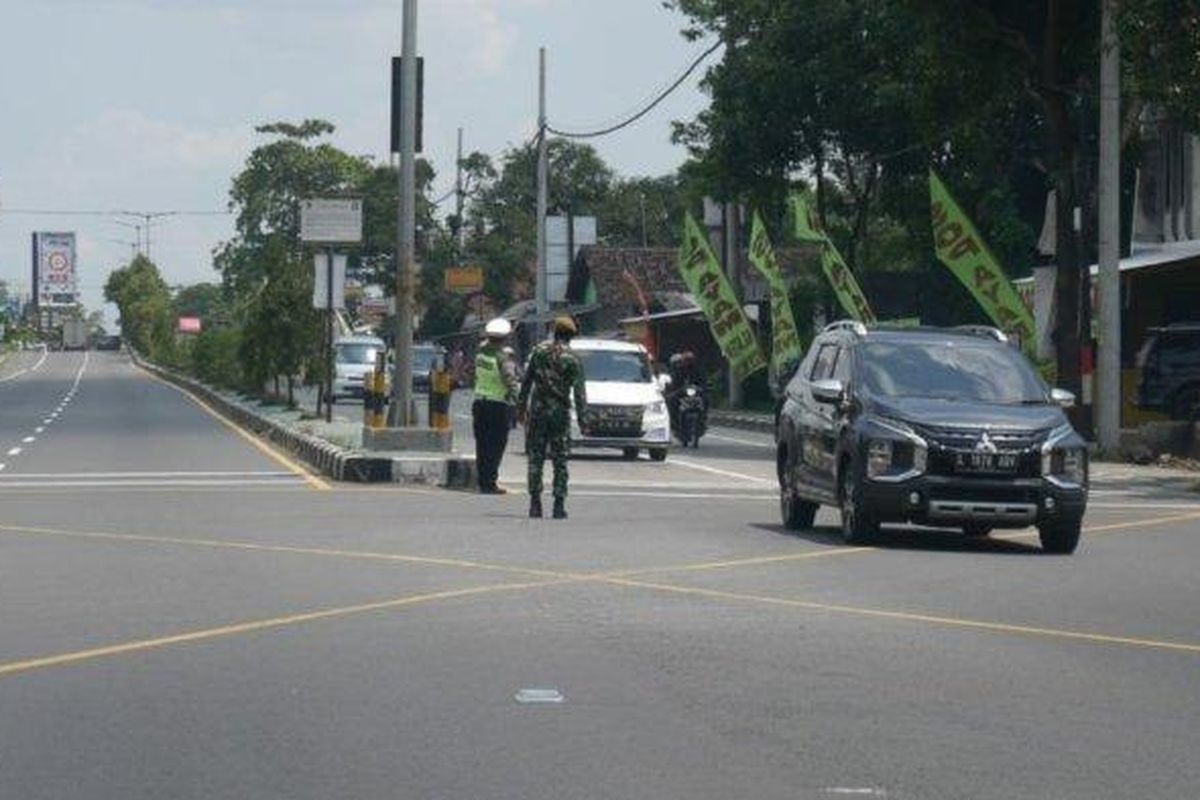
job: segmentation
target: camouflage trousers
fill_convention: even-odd
[[[548,454],[552,461],[553,469],[553,497],[558,498],[566,498],[568,486],[569,425],[561,422],[535,419],[531,420],[526,433],[526,446],[528,458],[528,488],[530,495],[540,495],[543,491],[543,472],[544,462]]]

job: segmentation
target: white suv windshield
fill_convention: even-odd
[[[378,347],[368,344],[341,344],[336,346],[336,359],[338,363],[349,364],[375,364]]]
[[[583,364],[584,377],[587,381],[604,382],[648,383],[652,380],[650,367],[643,353],[630,351],[590,350],[575,350]]]

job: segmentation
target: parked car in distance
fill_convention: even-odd
[[[365,376],[376,368],[378,354],[387,351],[382,339],[372,336],[357,335],[339,338],[334,341],[335,371],[332,392],[334,403],[341,397],[363,398],[365,393]]]
[[[1139,353],[1138,364],[1142,371],[1137,394],[1137,404],[1140,408],[1165,412],[1174,420],[1200,420],[1200,322],[1174,324],[1164,327],[1150,329],[1150,335]]]
[[[430,374],[433,367],[442,366],[444,351],[439,346],[429,343],[419,343],[412,346],[412,368],[413,390],[418,393],[428,393],[430,386]]]
[[[1071,393],[1048,389],[1022,354],[996,329],[977,327],[955,329],[866,327],[855,321],[830,324],[814,341],[801,366],[787,386],[776,432],[777,462],[783,522],[790,528],[810,528],[820,504],[839,507],[843,539],[852,545],[872,541],[883,522],[958,528],[969,536],[985,536],[994,528],[1021,528],[1036,524],[1044,551],[1072,553],[1078,544],[1088,491],[1088,456],[1085,442],[1071,426],[1062,410],[1075,402]]]
[[[670,423],[661,383],[654,375],[646,349],[639,344],[621,341],[587,338],[575,338],[570,348],[582,361],[591,427],[585,432],[581,430],[576,413],[572,413],[571,442],[574,446],[621,449],[626,458],[635,459],[644,448],[654,461],[666,460],[670,443]]]

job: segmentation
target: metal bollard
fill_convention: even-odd
[[[449,430],[451,426],[450,419],[451,376],[448,370],[441,369],[435,369],[430,372],[429,413],[430,427],[437,430]]]

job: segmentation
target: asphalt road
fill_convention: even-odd
[[[1121,487],[1120,473],[1097,497],[1080,550],[1072,557],[1044,556],[1029,531],[978,541],[932,532],[893,530],[877,548],[844,548],[824,511],[814,532],[790,534],[778,526],[768,442],[760,436],[724,430],[664,464],[594,455],[574,460],[570,521],[526,520],[524,498],[328,485],[255,445],[172,388],[145,377],[117,355],[57,354],[0,369],[0,453],[21,446],[0,474],[0,798],[110,798],[1064,798],[1193,797],[1200,782],[1200,589],[1200,495]],[[515,487],[524,467],[512,451],[502,474]]]

